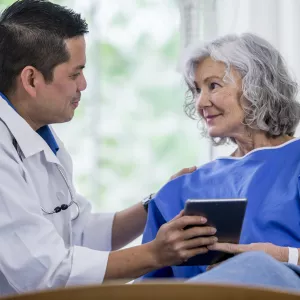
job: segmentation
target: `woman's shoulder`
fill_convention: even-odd
[[[216,158],[217,161],[228,160],[235,161],[251,159],[254,157],[266,156],[273,155],[283,155],[287,153],[298,156],[300,155],[300,152],[296,152],[294,151],[300,150],[300,138],[297,137],[290,140],[282,144],[277,146],[273,146],[261,147],[254,149],[243,156],[242,157],[224,156],[220,156]]]
[[[193,172],[182,175],[168,182],[163,188],[163,190],[168,190],[170,189],[179,191],[185,186],[198,185],[199,183],[220,181],[232,178],[242,177],[246,174],[255,174],[258,170],[263,171],[278,170],[282,169],[283,165],[287,168],[290,166],[300,170],[300,138],[296,138],[279,146],[256,149],[250,153],[250,152],[243,157],[236,158],[231,156],[219,157],[200,166]]]

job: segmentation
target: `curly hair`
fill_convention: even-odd
[[[284,135],[293,135],[300,120],[300,103],[297,102],[296,98],[298,90],[297,84],[292,78],[288,71],[286,64],[280,53],[267,41],[251,33],[245,33],[241,35],[226,35],[202,46],[194,47],[186,56],[183,67],[183,73],[185,81],[188,87],[184,107],[185,112],[190,118],[195,119],[201,118],[197,115],[195,104],[196,96],[194,83],[195,77],[195,72],[198,66],[205,58],[210,57],[216,61],[223,62],[226,67],[224,79],[233,80],[230,75],[230,69],[233,68],[239,73],[242,79],[242,98],[246,101],[240,101],[245,114],[244,123],[248,128],[265,131],[267,136],[272,137]],[[234,139],[224,137],[217,139],[212,138],[214,144],[219,145]]]

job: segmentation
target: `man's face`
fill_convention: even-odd
[[[87,85],[83,72],[86,61],[85,50],[85,40],[83,36],[77,37],[66,40],[66,48],[71,58],[66,62],[55,67],[53,71],[53,78],[52,82],[48,83],[44,81],[40,81],[36,89],[37,92],[35,100],[39,115],[35,117],[40,118],[41,123],[47,124],[56,123],[60,123],[69,121],[73,118],[75,109],[78,107],[81,95],[81,91],[85,90]]]

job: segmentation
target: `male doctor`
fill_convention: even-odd
[[[203,224],[207,221],[200,217],[190,217],[179,215],[172,221],[161,228],[155,240],[145,245],[119,250],[142,233],[147,217],[146,208],[149,200],[114,214],[92,214],[89,202],[75,191],[72,180],[72,161],[64,146],[49,124],[67,122],[73,118],[74,112],[80,103],[81,93],[87,85],[83,72],[86,63],[85,50],[85,35],[88,31],[86,22],[76,13],[64,7],[43,0],[21,0],[15,2],[3,12],[0,19],[0,229],[0,296],[42,289],[87,284],[97,284],[109,279],[128,278],[135,278],[155,269],[179,263],[199,253],[204,253],[208,251],[205,246],[215,242],[215,229],[207,226],[195,227],[188,230],[181,230],[186,226]],[[179,175],[190,170],[183,170]]]
[[[41,0],[21,0],[14,3],[3,12],[0,18],[0,234],[0,296],[50,288],[99,283],[109,279],[128,278],[135,278],[156,269],[180,263],[197,254],[208,252],[206,246],[215,243],[215,229],[204,225],[207,221],[200,217],[184,216],[180,214],[168,223],[162,226],[155,239],[150,243],[126,249],[118,250],[141,234],[145,225],[147,204],[151,197],[141,203],[115,214],[92,214],[89,202],[83,197],[76,193],[72,180],[72,161],[62,143],[48,124],[67,122],[71,120],[80,102],[81,92],[87,87],[83,72],[85,64],[85,44],[84,35],[88,32],[87,25],[79,14],[58,5]],[[228,261],[210,271],[196,277],[192,281],[244,283],[287,288],[300,288],[300,280],[298,274],[266,254],[248,252]],[[185,169],[175,175],[175,177],[194,170]],[[188,225],[203,225],[186,230],[181,230]]]

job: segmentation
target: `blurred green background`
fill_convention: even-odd
[[[65,5],[81,13],[89,22],[90,32],[87,36],[87,64],[85,72],[89,86],[83,94],[82,100],[73,120],[66,124],[54,125],[57,131],[73,157],[76,187],[79,192],[87,197],[94,205],[95,210],[116,211],[135,203],[148,194],[156,191],[175,173],[184,167],[202,164],[209,159],[209,142],[200,136],[196,122],[188,119],[183,112],[183,105],[186,87],[177,69],[180,51],[180,17],[176,1],[172,0],[157,1],[153,0],[112,0],[108,1],[90,0],[63,1],[52,1]],[[1,9],[13,2],[9,0],[0,0]]]

